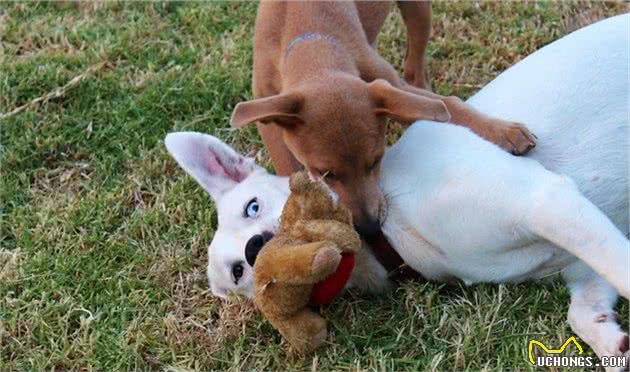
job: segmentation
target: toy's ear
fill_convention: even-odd
[[[307,171],[302,171],[294,173],[290,178],[289,183],[291,192],[298,192],[303,190],[311,185],[311,181],[309,175]]]
[[[237,104],[233,112],[230,120],[232,127],[239,128],[247,124],[259,121],[266,124],[272,122],[285,127],[290,127],[301,124],[304,122],[299,113],[302,107],[303,99],[302,95],[298,93],[287,93],[251,100]]]
[[[392,86],[390,83],[382,79],[378,79],[368,84],[368,91],[375,107],[375,113],[378,115],[383,115],[403,123],[410,123],[416,120],[431,120],[443,122],[450,120],[450,114],[445,105],[441,100],[421,96],[407,92]]]
[[[255,164],[253,159],[240,155],[229,146],[211,135],[194,132],[176,132],[167,135],[164,142],[168,151],[182,168],[202,186],[216,202],[220,199],[222,195],[242,181],[254,171],[262,168]]]

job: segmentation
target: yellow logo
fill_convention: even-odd
[[[583,350],[582,346],[578,343],[574,336],[572,336],[566,340],[562,346],[558,349],[550,349],[546,347],[543,343],[537,340],[529,340],[528,351],[529,360],[532,365],[536,365],[533,353],[533,349],[534,345],[540,346],[546,353],[551,354],[559,354],[563,352],[568,345],[572,342],[574,343],[578,350],[578,354],[582,354]]]

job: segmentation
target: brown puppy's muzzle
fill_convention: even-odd
[[[348,187],[352,192],[343,194],[341,198],[342,202],[345,201],[352,213],[354,226],[358,233],[367,239],[378,234],[381,229],[380,213],[384,203],[384,198],[375,181],[373,186],[373,183],[369,181],[358,187]],[[343,196],[349,197],[345,200]]]
[[[368,205],[364,204],[357,209],[352,209],[353,215],[354,226],[358,233],[365,238],[369,238],[373,237],[379,233],[381,229],[380,217],[381,199],[380,195],[377,193],[372,193],[366,199]]]
[[[370,217],[363,219],[359,222],[354,224],[354,226],[357,231],[362,236],[368,238],[376,236],[380,231],[381,228],[380,221],[377,217]]]

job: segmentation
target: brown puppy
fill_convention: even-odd
[[[372,47],[378,32],[390,9],[390,3],[374,2],[263,2],[259,6],[255,29],[253,82],[254,100],[237,104],[230,123],[236,128],[255,121],[278,174],[287,175],[300,168],[300,162],[314,176],[322,176],[352,212],[357,229],[364,235],[372,235],[380,229],[379,218],[383,199],[378,188],[380,161],[385,149],[386,117],[408,124],[418,119],[448,121],[468,127],[479,135],[516,154],[524,153],[534,146],[533,136],[520,124],[489,117],[468,106],[456,97],[443,97],[405,83],[388,63],[380,57]],[[400,7],[410,35],[404,75],[419,84],[424,81],[423,53],[427,41],[427,3],[402,2]],[[424,26],[425,32],[416,33]]]

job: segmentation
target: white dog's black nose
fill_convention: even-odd
[[[247,263],[252,267],[253,267],[257,256],[259,252],[266,243],[268,241],[273,237],[273,234],[267,231],[266,231],[261,234],[258,234],[251,237],[246,244],[245,251],[245,255]]]

